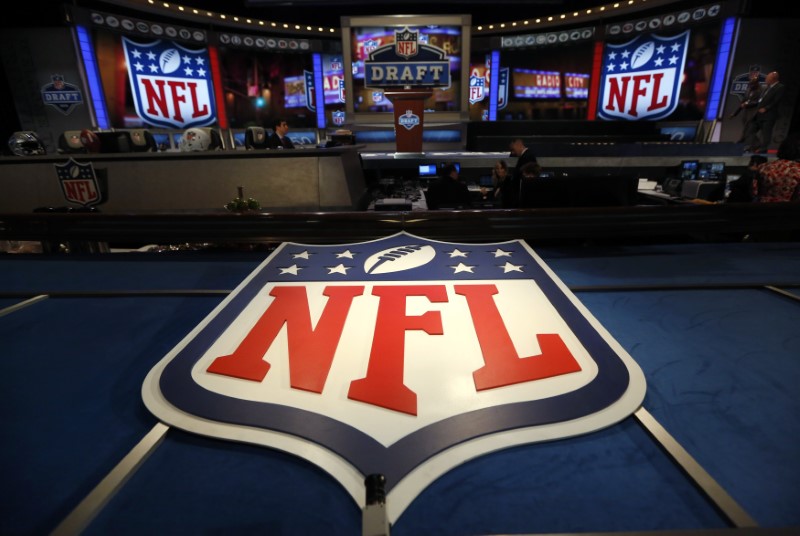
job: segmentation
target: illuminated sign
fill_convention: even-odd
[[[604,119],[651,120],[663,119],[671,114],[677,107],[679,92],[689,44],[689,30],[672,37],[664,37],[653,34],[641,35],[623,44],[607,44],[604,52],[601,76],[600,104],[598,110],[598,116]]]

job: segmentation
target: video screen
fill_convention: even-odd
[[[705,180],[714,181],[721,180],[725,173],[725,162],[704,162],[699,165],[698,174],[698,178],[701,180]]]
[[[381,47],[394,44],[395,40],[395,32],[402,28],[394,26],[366,27],[351,28],[351,64],[353,83],[353,103],[355,112],[389,112],[394,109],[390,100],[384,96],[383,91],[364,87],[365,71],[365,62],[370,53]],[[462,39],[462,28],[456,25],[429,25],[408,27],[419,32],[419,44],[426,44],[442,49],[448,58],[450,67],[451,86],[447,88],[435,88],[432,95],[424,103],[426,112],[447,111],[459,111]]]
[[[587,99],[589,95],[589,74],[569,73],[564,73],[564,85],[565,97],[569,99]]]
[[[680,167],[680,178],[684,180],[696,180],[698,177],[699,162],[696,160],[692,160],[690,161],[682,161]]]
[[[420,177],[433,177],[437,176],[437,172],[436,165],[432,164],[420,164],[418,172]]]
[[[517,68],[512,71],[512,82],[514,91],[513,95],[517,98],[530,99],[557,99],[561,98],[561,76],[559,71],[545,71]]]
[[[283,81],[284,89],[284,108],[302,108],[307,106],[306,91],[304,76],[294,76],[290,77],[285,77]]]

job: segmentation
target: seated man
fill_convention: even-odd
[[[428,188],[426,192],[426,200],[428,208],[432,210],[443,208],[467,208],[471,207],[471,198],[467,185],[460,181],[457,167],[453,164],[447,164],[442,171],[442,176],[432,183]]]
[[[289,127],[287,121],[282,118],[276,118],[273,123],[273,133],[269,136],[268,143],[268,147],[271,149],[294,149],[295,147],[292,141],[288,136]]]

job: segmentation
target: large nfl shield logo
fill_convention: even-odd
[[[216,113],[208,49],[190,50],[174,42],[164,40],[147,43],[137,43],[123,36],[122,40],[135,107],[138,116],[150,125],[185,129],[210,125],[216,122]]]
[[[75,161],[71,158],[64,164],[55,164],[56,171],[64,196],[67,201],[81,205],[85,207],[98,204],[102,201],[102,197],[96,176],[95,171],[91,162],[83,164]]]
[[[604,119],[647,120],[658,120],[668,116],[676,109],[689,41],[689,30],[673,37],[665,37],[653,34],[643,34],[626,43],[617,45],[607,44],[604,52],[601,82],[600,104],[597,115]]]
[[[418,44],[419,32],[411,31],[407,26],[403,29],[395,32],[395,51],[398,56],[408,59],[418,54]]]
[[[528,245],[520,240],[489,244],[445,243],[400,233],[372,242],[336,245],[282,244],[215,309],[150,371],[143,385],[143,400],[151,412],[168,424],[199,434],[268,446],[301,456],[324,469],[344,486],[362,508],[365,502],[364,476],[377,473],[386,476],[387,516],[392,523],[421,491],[442,474],[472,458],[511,446],[588,433],[617,423],[639,408],[645,393],[645,379],[639,367]]]

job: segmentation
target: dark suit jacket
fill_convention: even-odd
[[[524,166],[529,163],[537,163],[536,157],[528,147],[518,158],[513,173],[504,182],[502,192],[502,202],[504,208],[509,208],[518,207],[520,202],[520,187],[522,180],[522,175],[521,171]]]
[[[769,89],[765,88],[759,103],[757,105],[758,109],[764,108],[767,110],[762,114],[758,114],[757,118],[764,121],[777,119],[779,106],[786,88],[782,83],[778,82]]]
[[[273,132],[268,139],[268,147],[271,149],[275,149],[281,147],[288,149],[294,149],[295,147],[293,143],[289,137],[284,137],[282,141],[277,133]]]
[[[467,186],[459,180],[455,180],[449,177],[442,177],[433,182],[428,188],[425,195],[427,204],[429,209],[434,210],[442,208],[467,208],[471,206],[471,197]]]

